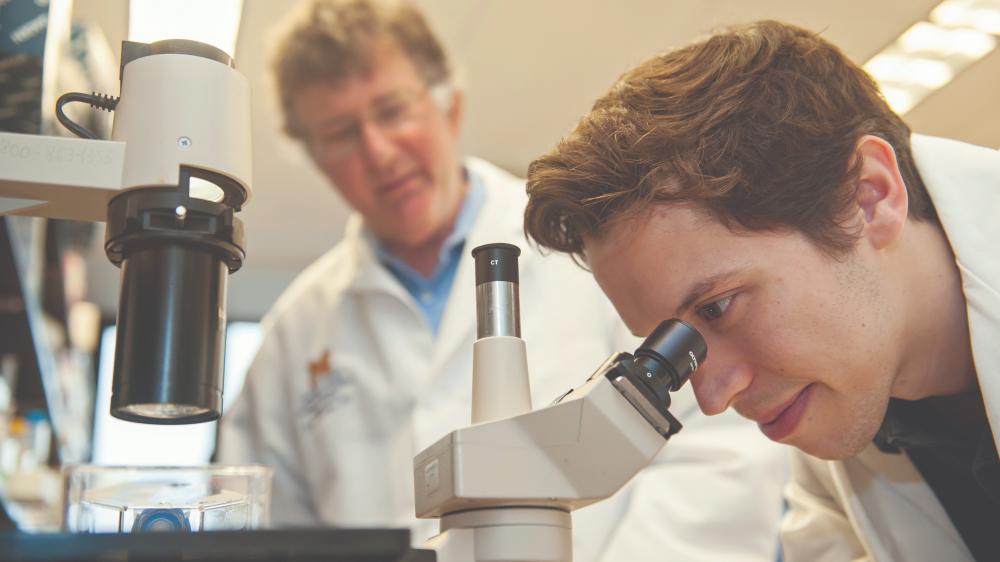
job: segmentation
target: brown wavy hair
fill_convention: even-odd
[[[917,220],[936,220],[934,209],[911,157],[909,126],[887,106],[874,80],[833,45],[809,30],[774,21],[762,21],[729,29],[697,43],[656,56],[623,75],[563,141],[529,165],[527,187],[529,201],[525,214],[525,232],[541,247],[568,253],[582,263],[584,238],[599,238],[613,223],[638,216],[659,204],[687,203],[709,212],[734,232],[799,230],[832,257],[841,256],[855,244],[859,232],[849,224],[860,162],[854,156],[857,142],[863,135],[875,135],[892,144],[909,197],[909,214]]]
[[[271,64],[285,121],[285,130],[292,137],[301,138],[301,127],[296,121],[292,105],[295,94],[303,88],[318,83],[335,84],[349,77],[367,74],[370,70],[370,58],[376,41],[388,39],[394,41],[411,60],[426,83],[431,86],[447,81],[451,75],[449,61],[440,42],[419,10],[409,2],[398,0],[307,0],[280,27],[272,52]]]

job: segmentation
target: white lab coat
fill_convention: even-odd
[[[343,241],[309,268],[294,283],[264,320],[264,338],[241,395],[222,421],[219,461],[226,463],[262,462],[275,468],[271,517],[276,525],[392,526],[413,528],[415,543],[437,533],[437,521],[417,521],[414,516],[412,458],[452,429],[471,423],[471,351],[475,336],[474,262],[468,254],[473,247],[492,241],[519,244],[522,336],[527,343],[533,405],[541,406],[580,383],[612,352],[633,349],[637,341],[627,334],[612,307],[589,274],[561,255],[543,258],[525,242],[521,222],[526,198],[522,181],[485,162],[470,158],[465,165],[483,179],[487,198],[467,241],[438,335],[434,337],[412,297],[375,258],[357,217],[352,218]],[[774,561],[787,453],[761,436],[754,426],[730,414],[709,418],[700,415],[689,386],[676,396],[671,410],[687,427],[668,443],[657,464],[640,473],[627,488],[611,499],[574,513],[574,546],[577,561],[708,560]]]
[[[786,492],[791,508],[781,528],[786,561],[957,562],[974,560],[941,504],[905,454],[885,454],[872,445],[856,457],[842,461],[824,461],[796,452],[793,461],[793,477]],[[932,199],[957,260],[966,300],[974,360],[994,438],[1000,436],[1000,233],[1000,152],[944,139],[914,135],[911,145],[917,166]]]

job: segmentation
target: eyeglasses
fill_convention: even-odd
[[[445,111],[449,109],[453,90],[449,84],[440,84],[408,93],[397,92],[377,99],[372,106],[354,115],[339,118],[310,138],[309,143],[316,154],[328,162],[336,163],[357,154],[363,143],[363,127],[366,122],[371,122],[383,135],[392,135],[410,129],[419,124],[426,115],[425,97],[429,95],[436,106]]]

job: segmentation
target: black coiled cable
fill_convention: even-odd
[[[97,135],[85,127],[73,121],[63,113],[63,107],[66,103],[73,102],[82,102],[87,103],[92,107],[102,110],[113,111],[120,99],[119,97],[97,93],[88,94],[75,92],[71,92],[63,95],[57,100],[56,109],[56,116],[59,122],[69,130],[81,138],[98,139]]]

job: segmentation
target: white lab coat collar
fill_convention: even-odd
[[[365,292],[382,291],[397,295],[405,294],[405,290],[401,285],[379,261],[374,247],[369,239],[364,235],[364,224],[362,216],[355,212],[350,215],[344,233],[344,245],[348,250],[350,258],[344,266],[354,270],[342,272],[351,279],[346,292],[360,293]]]
[[[1000,152],[990,149],[941,138],[914,135],[911,141],[915,162],[929,193],[955,256],[961,276],[966,300],[974,360],[987,412],[995,441],[1000,449],[1000,182]]]
[[[485,205],[470,235],[466,245],[469,252],[476,246],[488,243],[503,242],[515,244],[525,250],[525,240],[523,234],[523,216],[519,213],[510,213],[511,208],[522,209],[527,198],[525,190],[524,180],[513,175],[483,160],[471,157],[466,159],[466,168],[482,177],[488,199],[492,198],[509,202],[505,205]],[[527,257],[527,252],[522,252],[522,260]]]

